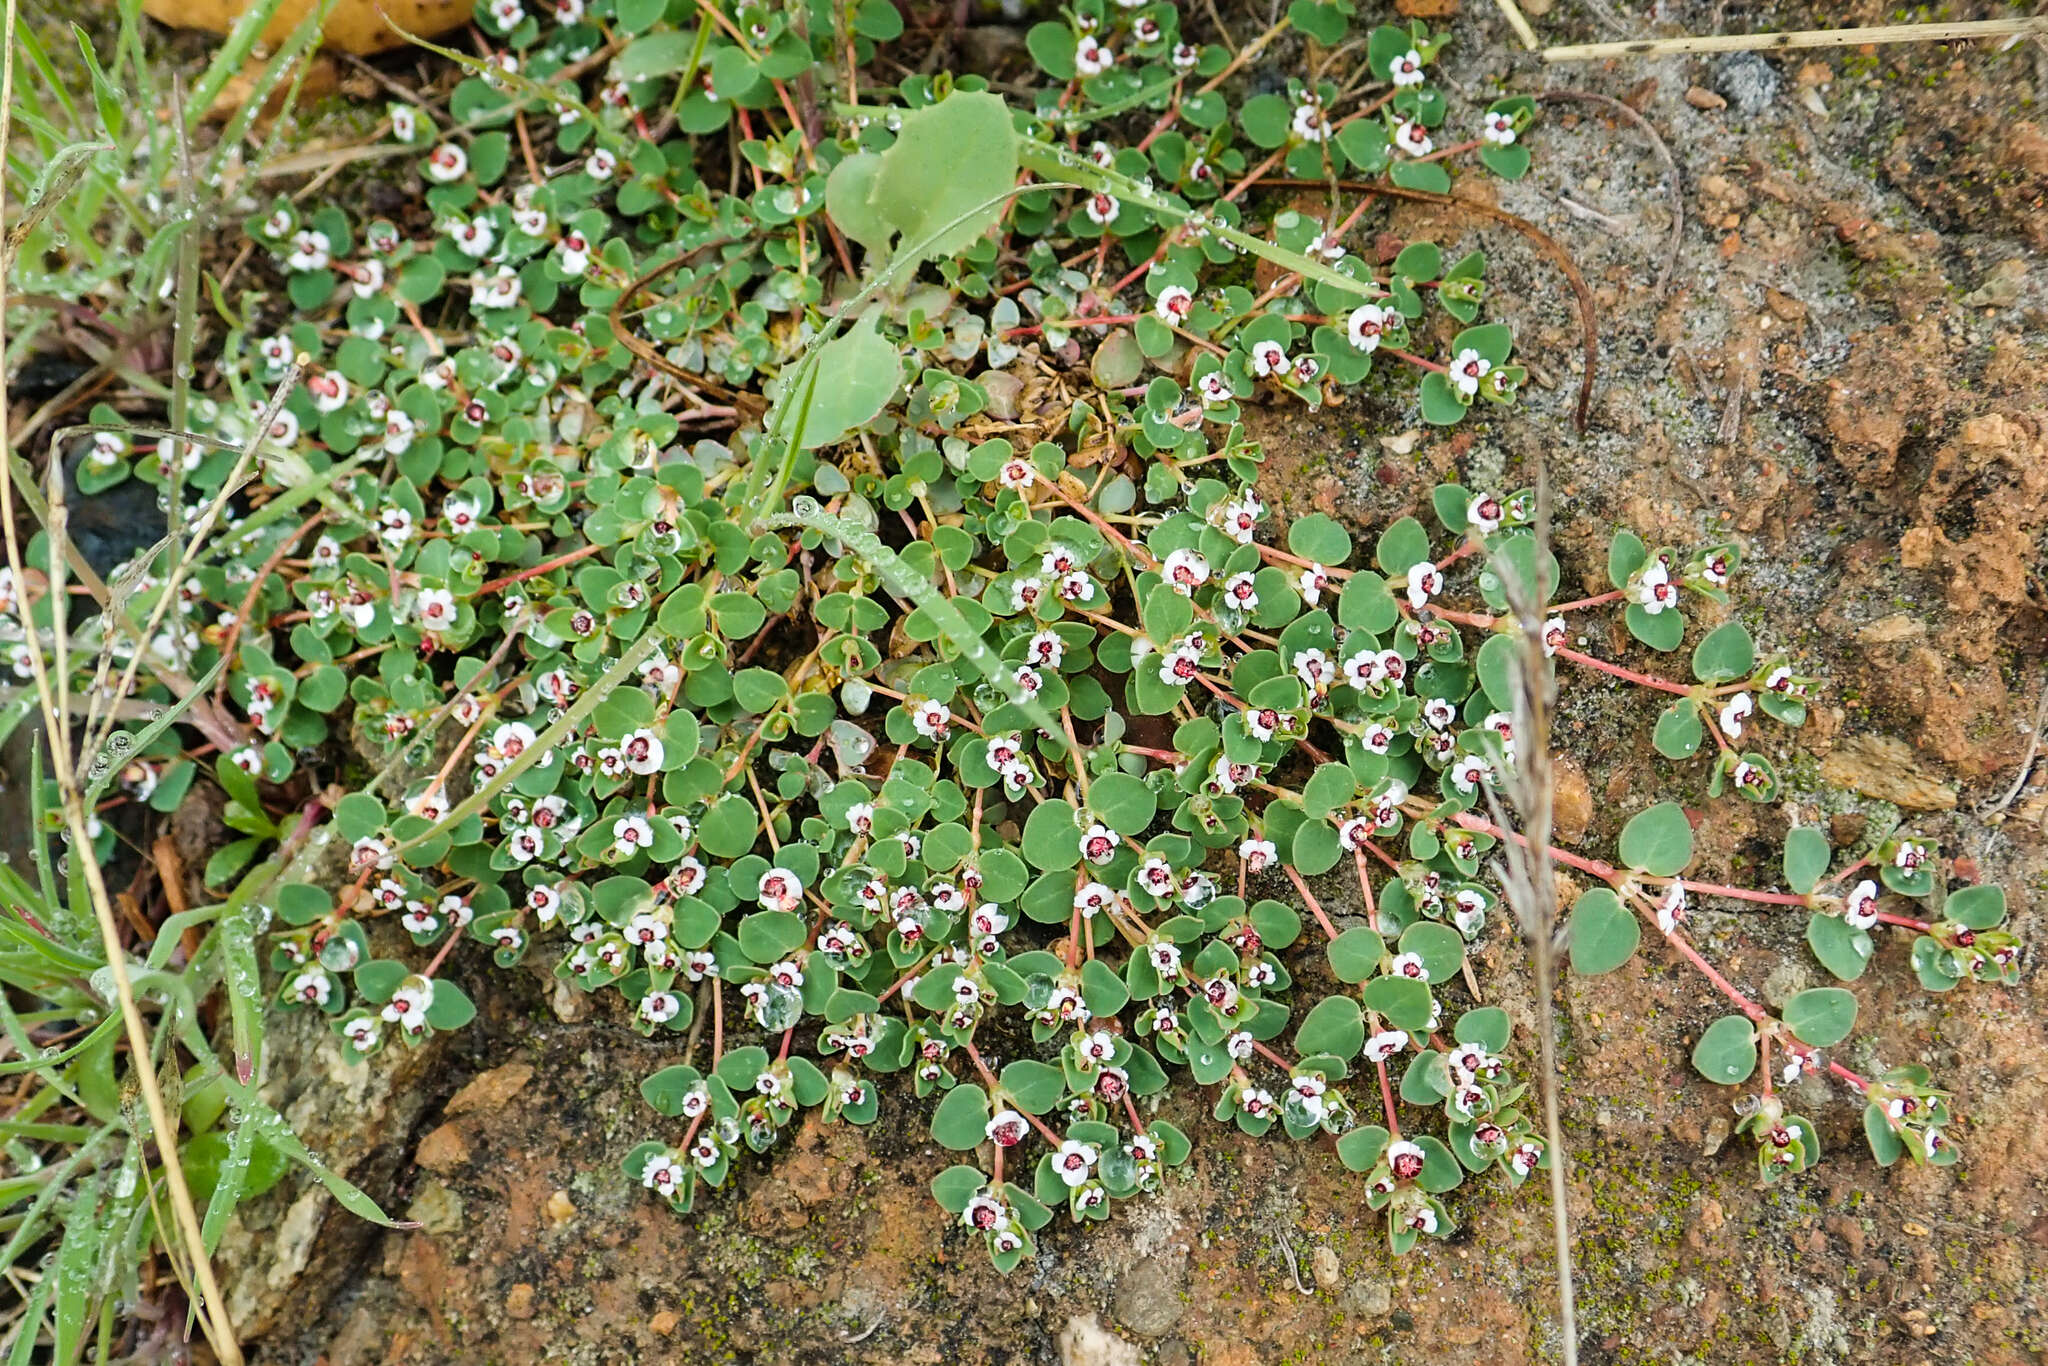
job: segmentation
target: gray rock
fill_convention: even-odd
[[[1753,52],[1736,52],[1728,55],[1715,64],[1712,75],[1712,88],[1741,113],[1753,115],[1762,112],[1776,99],[1781,87],[1781,79],[1776,69],[1765,59]]]
[[[1340,1306],[1348,1312],[1369,1319],[1383,1319],[1390,1313],[1392,1306],[1391,1289],[1386,1281],[1378,1277],[1369,1275],[1353,1281],[1340,1295]]]
[[[1181,1259],[1152,1258],[1141,1262],[1122,1277],[1117,1290],[1114,1309],[1117,1322],[1132,1332],[1147,1337],[1161,1336],[1171,1329],[1183,1315]]]

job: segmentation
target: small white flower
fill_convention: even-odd
[[[612,825],[613,849],[616,856],[624,858],[645,850],[651,845],[653,834],[651,826],[646,817],[637,814],[618,818]]]
[[[1197,389],[1203,405],[1211,407],[1220,407],[1233,402],[1235,397],[1229,380],[1221,369],[1208,371],[1197,382]]]
[[[1363,352],[1370,353],[1376,350],[1380,344],[1384,333],[1396,329],[1400,324],[1400,315],[1396,310],[1369,303],[1360,306],[1352,311],[1347,321],[1347,332],[1351,346]]]
[[[1306,142],[1317,143],[1324,141],[1330,134],[1330,124],[1319,101],[1306,100],[1295,108],[1292,121],[1292,129],[1294,136]]]
[[[1513,118],[1504,112],[1496,111],[1487,114],[1482,122],[1481,139],[1493,145],[1506,146],[1513,144],[1517,136]]]
[[[1066,1187],[1075,1188],[1089,1180],[1100,1154],[1098,1147],[1071,1139],[1062,1143],[1053,1160],[1055,1170]]]
[[[682,1184],[687,1174],[687,1168],[671,1154],[663,1153],[651,1157],[643,1170],[642,1181],[643,1187],[666,1195]]]
[[[325,970],[314,967],[306,969],[293,978],[287,989],[289,994],[305,1003],[323,1008],[329,1002],[332,991],[332,982]]]
[[[591,152],[584,162],[584,170],[593,180],[604,181],[610,180],[616,171],[618,163],[616,158],[610,151],[600,148]]]
[[[1194,590],[1206,583],[1210,572],[1208,561],[1198,551],[1183,548],[1173,551],[1166,557],[1161,571],[1165,581],[1183,596],[1192,596]]]
[[[1668,570],[1660,563],[1652,563],[1639,573],[1633,599],[1650,615],[1657,615],[1677,604],[1677,588],[1671,582]]]
[[[1318,605],[1321,595],[1328,587],[1330,579],[1328,571],[1319,563],[1314,563],[1300,573],[1297,583],[1298,591],[1306,603],[1312,607]]]
[[[1115,62],[1114,53],[1091,36],[1085,36],[1077,43],[1074,60],[1077,73],[1085,77],[1093,77],[1109,69]]]
[[[1491,770],[1487,761],[1476,755],[1463,757],[1448,770],[1454,787],[1462,794],[1470,794],[1483,782],[1491,778]]]
[[[415,602],[416,612],[421,625],[426,631],[435,632],[446,630],[454,625],[457,614],[453,594],[447,589],[428,589],[420,592]]]
[[[1198,63],[1201,51],[1193,44],[1182,42],[1176,44],[1171,54],[1171,61],[1176,70],[1184,72],[1193,69]]]
[[[1190,290],[1180,285],[1171,285],[1163,289],[1154,304],[1155,316],[1170,325],[1179,325],[1185,321],[1193,305],[1193,296]]]
[[[1667,937],[1671,936],[1686,917],[1687,910],[1685,892],[1682,882],[1673,881],[1657,907],[1657,921],[1660,932]]]
[[[302,229],[294,234],[286,261],[287,266],[294,271],[311,271],[324,269],[330,262],[330,240],[325,233],[312,229]]]
[[[1560,616],[1555,616],[1548,619],[1543,625],[1543,646],[1546,657],[1554,657],[1557,651],[1565,647],[1568,636],[1568,628],[1564,618]]]
[[[1230,576],[1224,583],[1221,596],[1223,602],[1238,611],[1248,613],[1256,609],[1259,603],[1254,574],[1248,570]]]
[[[1147,954],[1152,967],[1164,979],[1170,981],[1177,980],[1181,967],[1181,952],[1178,945],[1164,941],[1154,941],[1147,946]]]
[[[801,904],[804,890],[803,881],[795,872],[778,867],[770,869],[762,875],[758,885],[758,901],[769,910],[790,912]]]
[[[1476,395],[1481,380],[1492,368],[1491,363],[1474,348],[1466,348],[1455,356],[1448,369],[1449,379],[1460,392],[1468,397]]]
[[[1098,822],[1090,825],[1080,838],[1079,847],[1083,859],[1093,865],[1100,866],[1109,862],[1114,856],[1118,847],[1117,836],[1105,825]]]
[[[437,147],[427,158],[425,172],[428,178],[440,183],[449,183],[461,178],[468,170],[467,154],[458,144],[444,143]],[[517,8],[517,0],[497,0],[501,4],[510,4]]]
[[[1877,906],[1879,891],[1875,881],[1866,879],[1859,882],[1846,899],[1844,905],[1844,921],[1854,928],[1869,929],[1878,923]]]
[[[1411,156],[1419,158],[1429,155],[1434,149],[1434,144],[1426,127],[1418,121],[1408,120],[1401,123],[1396,130],[1394,141],[1401,150]]]
[[[913,729],[925,739],[944,740],[949,733],[952,718],[950,710],[945,704],[934,699],[925,699],[914,706],[911,715]]]
[[[1407,573],[1407,595],[1410,607],[1418,611],[1425,607],[1431,598],[1442,592],[1444,584],[1443,575],[1431,561],[1421,561],[1411,566]]]
[[[1282,346],[1277,342],[1269,340],[1256,343],[1251,349],[1251,357],[1254,374],[1260,377],[1265,377],[1288,373],[1291,369],[1291,363]]]
[[[1098,226],[1109,226],[1120,214],[1120,203],[1116,197],[1106,192],[1101,192],[1090,196],[1085,204],[1085,211],[1090,220]]]
[[[661,1024],[675,1018],[680,1012],[680,1000],[675,994],[665,991],[651,991],[641,1000],[638,1011],[639,1016],[650,1023]]]
[[[379,539],[392,548],[406,544],[411,538],[413,533],[413,518],[411,512],[402,506],[388,505],[379,512]]]
[[[1325,652],[1319,648],[1310,648],[1296,653],[1292,670],[1313,696],[1320,697],[1326,695],[1334,680],[1335,668]]]
[[[1421,57],[1417,51],[1411,49],[1390,63],[1390,80],[1395,87],[1402,88],[1422,84],[1426,78]]]
[[[1246,839],[1238,846],[1238,853],[1248,873],[1257,874],[1273,864],[1277,857],[1277,848],[1272,841],[1261,839]]]
[[[1483,536],[1491,534],[1499,529],[1506,517],[1506,511],[1498,498],[1491,494],[1482,493],[1472,497],[1467,507],[1467,521],[1472,530]]]
[[[1736,694],[1727,701],[1719,712],[1719,725],[1724,734],[1731,739],[1737,739],[1743,734],[1743,720],[1754,712],[1754,704],[1750,694],[1745,691]]]
[[[650,730],[641,728],[630,733],[621,740],[620,749],[626,768],[633,774],[647,776],[660,771],[665,755],[663,741]]]
[[[493,275],[476,277],[471,284],[471,302],[473,308],[493,310],[511,308],[518,302],[521,292],[521,278],[507,266],[501,266]]]

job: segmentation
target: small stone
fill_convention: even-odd
[[[1561,844],[1576,845],[1586,832],[1593,814],[1593,802],[1584,769],[1571,760],[1560,757],[1554,764],[1553,833]]]
[[[1459,0],[1395,0],[1395,9],[1400,16],[1410,18],[1443,19],[1455,16],[1459,9]]]
[[[1812,985],[1812,976],[1804,964],[1795,959],[1787,959],[1780,962],[1767,976],[1761,987],[1766,1001],[1774,1007],[1782,1008],[1792,996]]]
[[[1712,87],[1742,114],[1752,115],[1760,113],[1772,103],[1779,93],[1781,79],[1775,67],[1754,52],[1730,53],[1714,65]]]
[[[1711,1197],[1707,1197],[1702,1201],[1699,1211],[1698,1224],[1704,1232],[1710,1235],[1719,1231],[1725,1225],[1725,1212],[1719,1201]]]
[[[1909,1236],[1923,1238],[1930,1236],[1931,1230],[1925,1225],[1910,1220],[1901,1223],[1901,1231]]]
[[[1158,1348],[1154,1360],[1157,1366],[1193,1366],[1193,1357],[1187,1345],[1177,1339],[1169,1339]]]
[[[679,1317],[674,1311],[662,1310],[654,1315],[649,1322],[649,1329],[658,1336],[666,1337],[673,1333],[680,1321]]]
[[[533,1077],[533,1067],[524,1063],[511,1063],[481,1074],[464,1086],[448,1101],[443,1112],[450,1117],[473,1111],[491,1112],[499,1109],[525,1086]]]
[[[1386,1281],[1375,1276],[1352,1281],[1340,1297],[1340,1305],[1349,1312],[1366,1319],[1383,1319],[1390,1313],[1392,1306],[1391,1288]]]
[[[577,1209],[566,1190],[558,1189],[549,1197],[544,1206],[544,1213],[551,1223],[557,1227],[564,1225],[577,1214]]]
[[[588,1015],[590,998],[589,994],[577,988],[567,978],[557,980],[549,1000],[550,1007],[558,1020],[564,1023],[578,1023]]]
[[[1838,848],[1851,848],[1864,838],[1868,825],[1868,817],[1862,812],[1841,812],[1831,816],[1829,822],[1829,835],[1832,845]]]
[[[507,1316],[516,1320],[526,1320],[533,1317],[534,1312],[535,1287],[529,1283],[521,1282],[511,1287],[506,1296],[503,1307]]]
[[[1838,746],[1821,762],[1820,775],[1827,784],[1893,803],[1909,811],[1954,810],[1958,800],[1956,787],[1936,780],[1908,744],[1891,736],[1857,735]]]
[[[1901,612],[1892,614],[1869,623],[1856,631],[1858,642],[1865,644],[1891,644],[1924,637],[1926,633],[1926,623],[1910,613]]]
[[[1710,1157],[1716,1155],[1725,1144],[1732,1131],[1731,1123],[1725,1115],[1716,1115],[1708,1124],[1701,1148],[1702,1155]]]
[[[1721,96],[1702,87],[1692,86],[1687,89],[1684,97],[1689,104],[1698,109],[1710,111],[1721,110],[1727,108],[1727,101]]]
[[[1177,1259],[1152,1258],[1141,1262],[1121,1278],[1115,1300],[1115,1315],[1118,1322],[1133,1333],[1148,1337],[1162,1336],[1178,1322],[1184,1311]]]
[[[991,418],[1000,421],[1015,421],[1018,417],[1024,381],[1005,371],[989,370],[976,377],[976,382],[982,386],[988,397],[987,412]]]
[[[429,1179],[420,1188],[408,1207],[407,1216],[429,1234],[452,1234],[462,1229],[464,1208],[461,1198],[439,1180]]]
[[[1112,1335],[1093,1314],[1071,1317],[1056,1339],[1062,1366],[1140,1366],[1142,1355],[1138,1346]]]
[[[448,1172],[467,1163],[470,1156],[467,1141],[458,1124],[451,1122],[443,1124],[428,1134],[419,1144],[415,1157],[416,1164],[430,1171]]]
[[[2018,302],[2027,276],[2027,267],[2024,258],[2012,257],[1997,263],[1986,273],[1978,288],[1962,298],[1962,303],[1973,307],[2006,308]]]
[[[1339,1283],[1341,1276],[1341,1266],[1337,1255],[1327,1246],[1316,1246],[1311,1256],[1311,1266],[1316,1284],[1324,1290],[1332,1289]]]

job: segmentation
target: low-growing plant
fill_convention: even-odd
[[[489,42],[434,127],[427,109],[394,105],[387,133],[428,182],[429,230],[281,200],[251,205],[245,231],[271,257],[298,321],[253,291],[232,302],[220,393],[180,432],[137,457],[108,411],[86,432],[103,477],[221,488],[240,442],[269,456],[211,561],[178,593],[159,558],[130,567],[121,630],[191,675],[214,669],[227,737],[208,767],[238,834],[205,871],[262,908],[279,1008],[323,1011],[350,1062],[469,1023],[465,944],[509,968],[538,952],[572,988],[622,999],[635,1029],[682,1048],[642,1089],[664,1120],[625,1173],[682,1211],[809,1111],[857,1125],[918,1096],[941,1147],[976,1156],[936,1175],[934,1196],[1013,1268],[1058,1207],[1091,1221],[1187,1160],[1193,1139],[1157,1110],[1174,1077],[1210,1090],[1220,1124],[1333,1142],[1401,1249],[1453,1229],[1442,1196],[1488,1170],[1515,1186],[1552,1159],[1515,1074],[1511,1019],[1472,980],[1467,950],[1499,916],[1489,860],[1512,833],[1481,813],[1487,788],[1516,763],[1507,586],[1560,583],[1523,493],[1447,486],[1363,545],[1321,513],[1274,528],[1240,406],[1258,396],[1314,406],[1365,391],[1433,424],[1512,407],[1524,377],[1508,328],[1483,321],[1484,257],[1347,246],[1372,203],[1445,191],[1453,158],[1519,176],[1536,106],[1513,96],[1459,116],[1426,75],[1442,41],[1419,24],[1350,36],[1350,5],[1304,1],[1239,53],[1183,41],[1171,6],[1085,3],[1029,35],[1049,87],[1024,110],[964,76],[863,87],[862,67],[901,24],[891,4],[696,7],[678,24],[662,0],[557,0],[549,23],[503,0],[478,9]],[[1722,1085],[1764,1074],[1754,1129],[1767,1178],[1811,1163],[1818,1140],[1772,1090],[1779,1071],[1823,1070],[1866,1096],[1878,1158],[1953,1161],[1944,1096],[1913,1068],[1866,1080],[1830,1058],[1855,1024],[1848,990],[1801,992],[1774,1016],[1722,977],[1691,943],[1685,912],[1700,897],[1804,910],[1820,961],[1853,978],[1879,924],[1918,930],[1921,980],[1934,989],[2015,971],[1995,889],[1946,889],[1931,847],[1901,835],[1835,873],[1815,830],[1787,841],[1786,892],[1690,881],[1691,821],[1668,801],[1630,819],[1613,864],[1561,849],[1552,857],[1596,880],[1568,922],[1579,971],[1620,967],[1650,926],[1740,1011],[1702,1036],[1695,1061]],[[1698,640],[1685,683],[1595,657],[1575,621],[1612,606],[1653,652],[1683,645],[1686,598],[1725,605],[1737,547],[1651,548],[1618,532],[1607,593],[1547,606],[1549,655],[1672,696],[1654,739],[1674,759],[1713,745],[1706,788],[1770,802],[1781,780],[1750,729],[1802,721],[1812,684],[1732,620]],[[126,758],[129,794],[168,807],[201,773],[186,738],[168,729]],[[1305,79],[1239,101],[1231,80],[1290,29],[1306,34]],[[281,839],[344,851],[338,882],[247,872]],[[1255,190],[1296,180],[1332,186],[1325,213],[1244,207]],[[317,777],[343,738],[377,765],[341,795]],[[1332,874],[1357,884],[1359,914],[1333,917],[1308,882]],[[724,190],[703,178],[728,127],[739,137]]]

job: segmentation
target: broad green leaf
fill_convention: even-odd
[[[1665,801],[1640,812],[1625,825],[1619,840],[1619,854],[1624,866],[1658,876],[1675,876],[1691,861],[1693,845],[1692,827],[1682,807]]]
[[[1693,655],[1692,666],[1695,677],[1703,683],[1719,683],[1748,676],[1754,671],[1756,660],[1754,642],[1749,632],[1740,622],[1730,621],[1713,630],[1697,644]]]
[[[1824,987],[1800,991],[1786,1000],[1781,1012],[1784,1022],[1801,1041],[1815,1047],[1831,1047],[1847,1037],[1854,1026],[1858,1009],[1857,999],[1849,991],[1836,987]]]
[[[1785,838],[1782,861],[1786,882],[1794,891],[1802,895],[1810,894],[1825,874],[1831,861],[1831,850],[1827,834],[1818,827],[1804,826],[1790,829]]]
[[[1572,966],[1576,972],[1596,975],[1617,969],[1633,955],[1640,941],[1641,929],[1638,917],[1627,909],[1611,889],[1597,886],[1583,893],[1575,903],[1567,923]]]
[[[1731,1015],[1719,1019],[1705,1031],[1695,1047],[1692,1056],[1694,1067],[1709,1081],[1725,1085],[1741,1084],[1754,1072],[1758,1059],[1758,1048],[1755,1028],[1749,1019],[1740,1015]]]
[[[1862,975],[1874,954],[1874,945],[1868,931],[1850,925],[1839,916],[1817,911],[1809,916],[1806,933],[1807,943],[1823,966],[1839,980],[1853,981]]]

